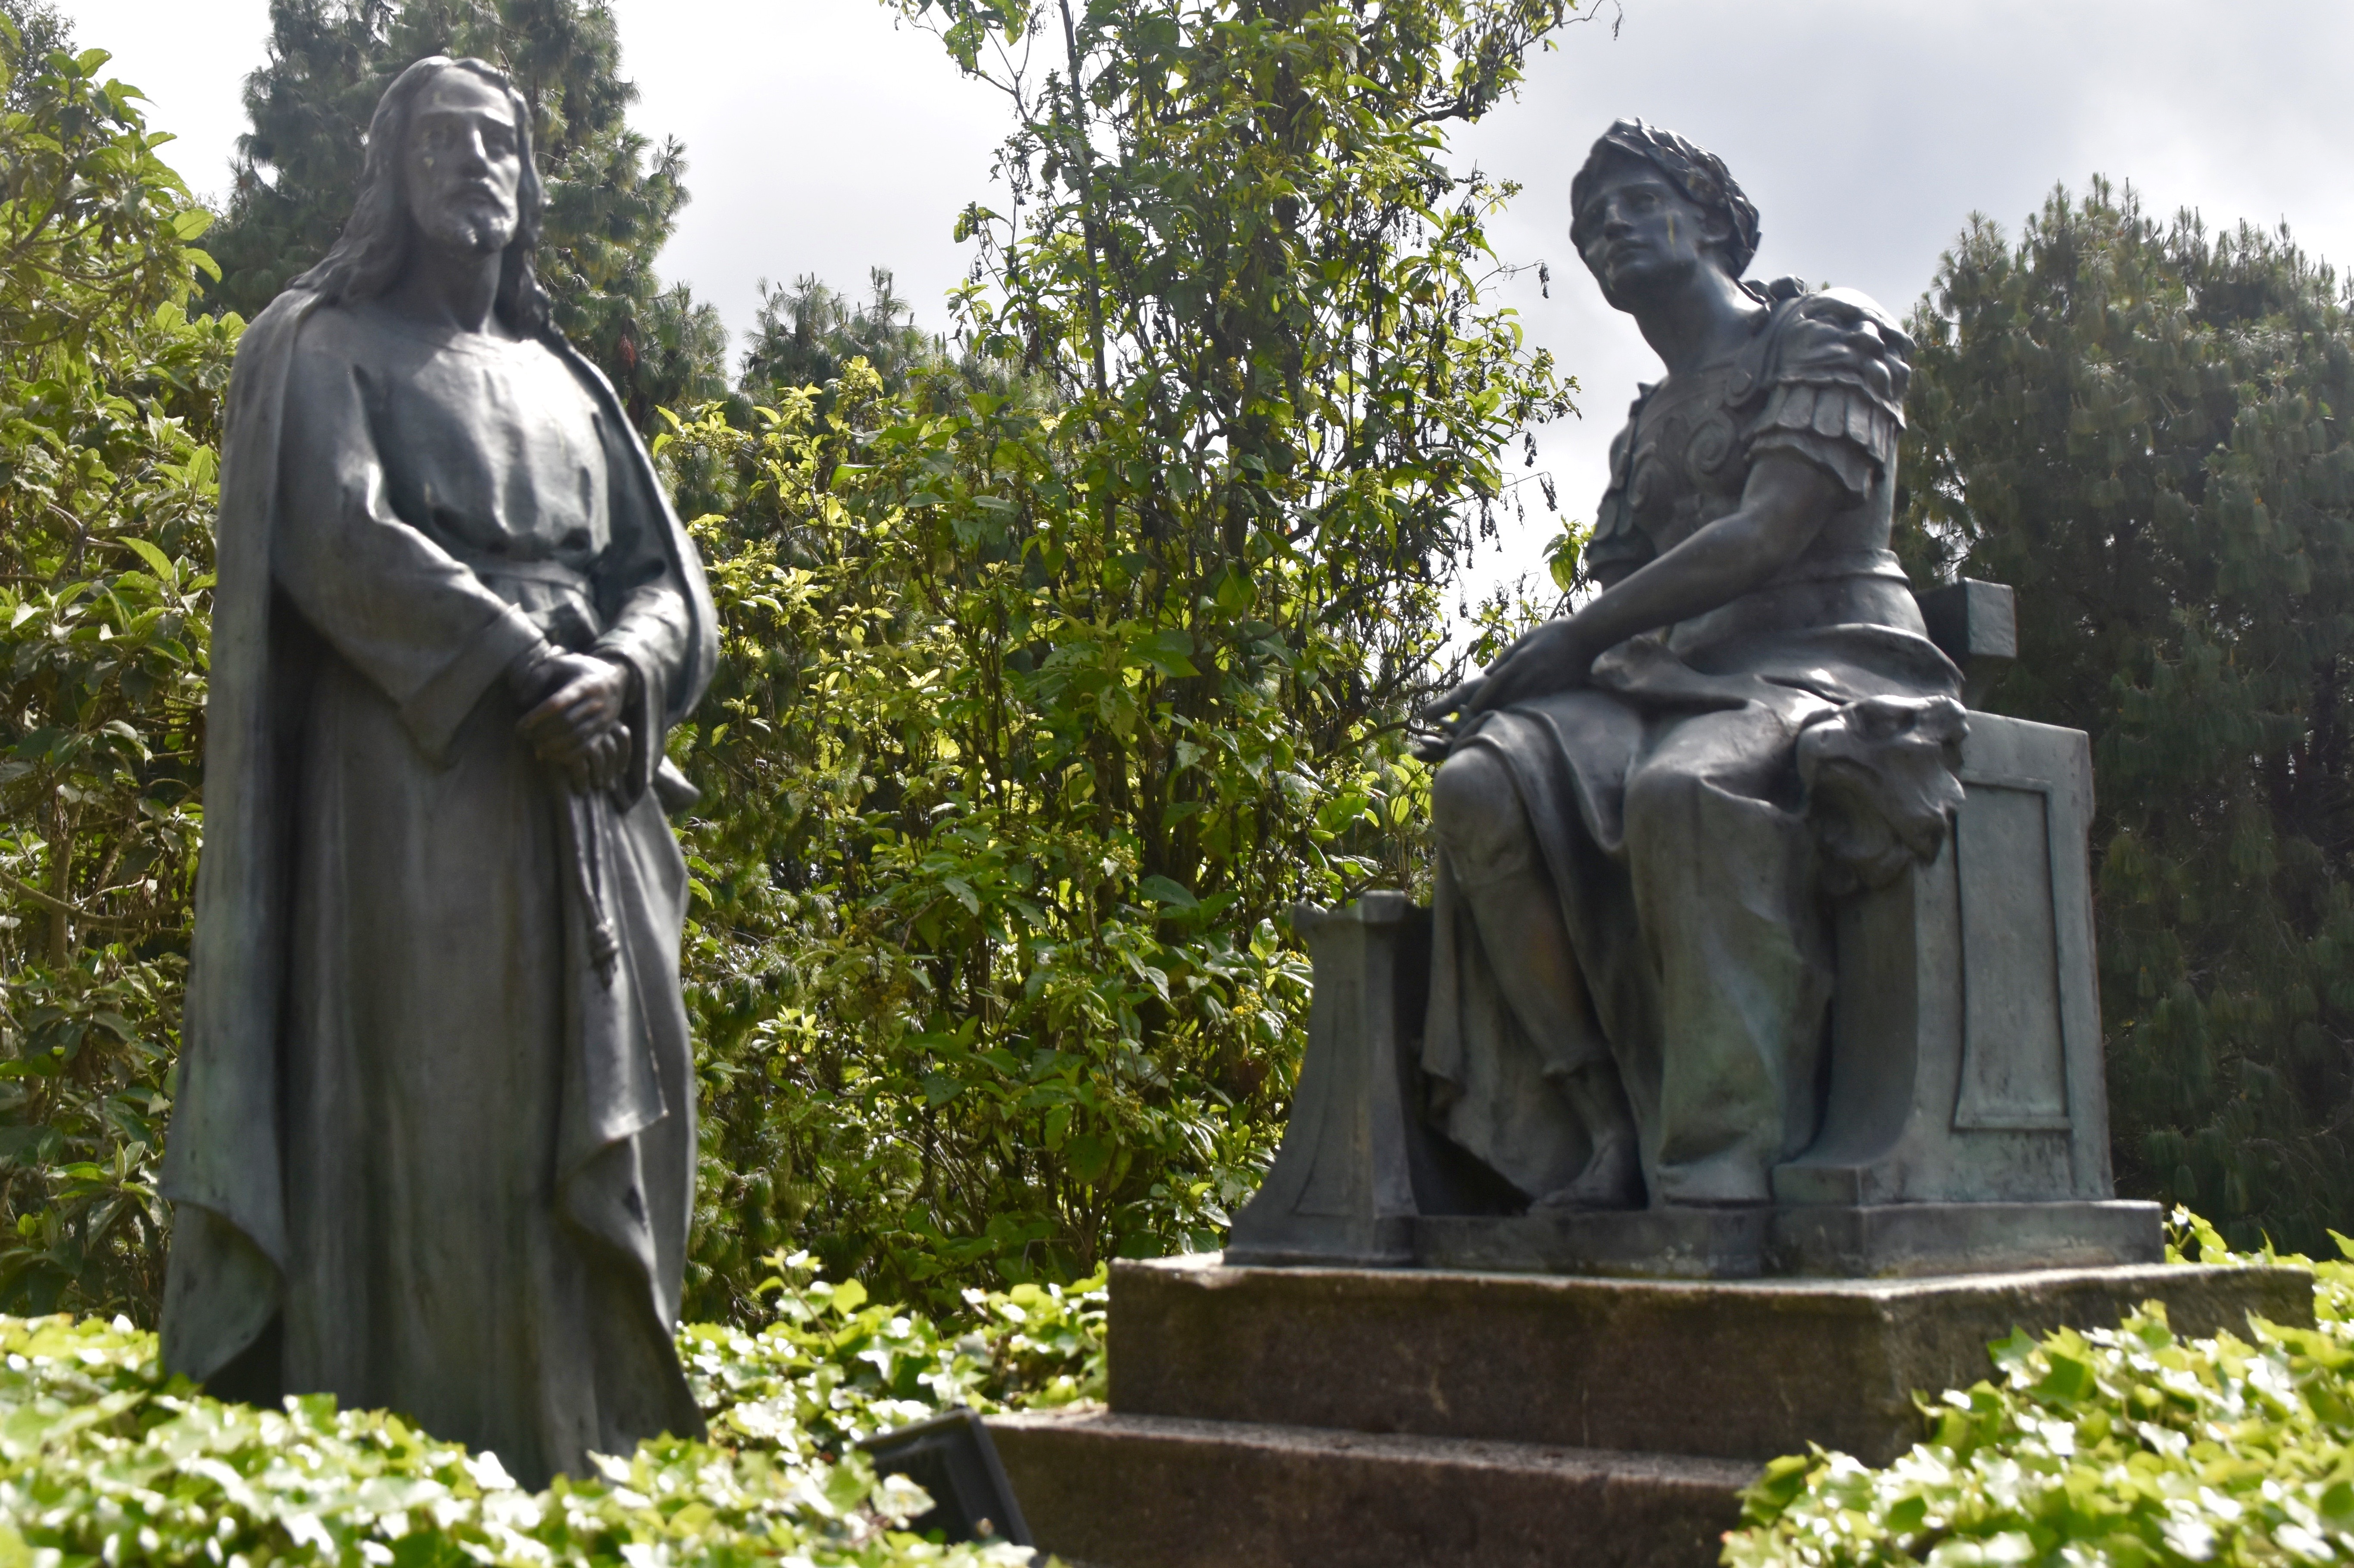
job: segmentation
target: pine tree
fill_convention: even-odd
[[[888,268],[870,268],[870,298],[861,304],[809,273],[797,278],[790,289],[760,282],[761,303],[750,344],[745,352],[740,387],[754,398],[769,397],[777,388],[822,386],[837,378],[852,357],[865,357],[891,391],[904,390],[910,370],[947,362],[946,340],[916,325],[909,302],[896,293],[895,275]]]
[[[695,302],[684,286],[663,289],[652,266],[687,198],[684,148],[673,139],[657,147],[626,122],[637,89],[621,77],[615,22],[601,0],[272,0],[269,60],[247,80],[246,102],[253,129],[241,139],[228,216],[207,242],[225,272],[208,297],[214,308],[252,314],[327,250],[347,217],[363,161],[365,129],[384,88],[411,61],[435,53],[480,56],[508,70],[533,110],[536,149],[549,204],[538,273],[556,301],[557,325],[607,373],[642,429],[661,406],[683,407],[725,395],[725,332],[714,309]]]
[[[2081,202],[2058,192],[2013,243],[1983,220],[1961,236],[1914,323],[1921,344],[1908,453],[1912,564],[2010,582],[2020,594],[2020,658],[1990,691],[1989,709],[2089,730],[2095,745],[2100,959],[2118,1176],[2126,1192],[2202,1207],[2242,1245],[2261,1238],[2325,1253],[2354,1210],[2354,449],[2343,419],[2354,404],[2354,325],[2332,273],[2300,254],[2286,231],[2209,234],[2190,214],[2160,225],[2133,197],[2097,181]]]

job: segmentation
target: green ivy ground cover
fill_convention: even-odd
[[[536,1495],[517,1489],[494,1458],[429,1438],[386,1412],[338,1410],[327,1396],[292,1399],[280,1411],[222,1404],[161,1372],[155,1337],[118,1320],[0,1318],[0,1568],[122,1568],[128,1563],[261,1568],[279,1563],[360,1568],[458,1568],[461,1563],[706,1568],[773,1562],[805,1568],[1026,1563],[1019,1548],[938,1545],[900,1528],[929,1503],[909,1482],[876,1477],[850,1442],[960,1402],[983,1410],[1089,1398],[1102,1388],[1102,1281],[968,1297],[971,1319],[952,1330],[867,1300],[855,1283],[827,1286],[798,1257],[781,1260],[777,1321],[756,1332],[703,1325],[683,1328],[680,1346],[712,1427],[711,1442],[657,1441]]]
[[[118,1321],[0,1319],[0,1568],[122,1568],[127,1563],[430,1568],[464,1563],[630,1568],[1014,1563],[1016,1549],[938,1546],[900,1529],[927,1501],[905,1481],[876,1479],[853,1443],[959,1403],[984,1412],[1102,1397],[1106,1294],[1101,1281],[966,1295],[967,1316],[948,1325],[870,1299],[856,1283],[828,1284],[799,1255],[777,1260],[774,1320],[760,1330],[689,1324],[679,1344],[711,1427],[710,1442],[658,1441],[537,1495],[516,1489],[493,1460],[429,1438],[384,1412],[340,1411],[322,1397],[268,1412],[211,1401],[160,1373],[154,1338]],[[2113,1330],[2012,1338],[1993,1346],[1994,1377],[1922,1402],[1927,1438],[1884,1469],[1820,1450],[1773,1463],[1745,1498],[1746,1528],[1726,1539],[1727,1568],[1834,1568],[2220,1564],[2232,1568],[2354,1561],[2354,1263],[2317,1263],[2314,1329],[2252,1323],[2247,1338],[2179,1339],[2154,1306]],[[2182,1227],[2205,1259],[2229,1256],[2214,1231],[2187,1217]]]
[[[1992,1346],[1995,1377],[1922,1403],[1929,1436],[1884,1469],[1822,1450],[1776,1461],[1744,1497],[1745,1530],[1726,1539],[1726,1568],[1939,1567],[2220,1564],[2231,1568],[2354,1562],[2354,1265],[2315,1263],[2317,1326],[2307,1330],[2253,1321],[2248,1338],[2179,1339],[2155,1303],[2112,1330],[2055,1332],[2039,1342],[2020,1334]],[[2214,1229],[2178,1210],[2176,1221],[2203,1260],[2274,1261],[2230,1255]]]

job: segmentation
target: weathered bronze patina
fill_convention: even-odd
[[[686,877],[657,794],[686,788],[663,770],[663,738],[708,682],[716,631],[703,571],[610,387],[557,334],[532,267],[542,199],[525,101],[492,66],[435,57],[404,71],[376,111],[355,215],[334,249],[248,328],[237,358],[223,475],[202,862],[185,1049],[164,1185],[177,1213],[163,1327],[166,1364],[237,1396],[320,1391],[408,1414],[435,1435],[493,1451],[527,1485],[651,1436],[701,1427],[672,1346],[695,1162],[692,1077],[678,968]]]
[[[1850,291],[1741,281],[1757,244],[1757,213],[1719,160],[1672,133],[1622,121],[1603,135],[1572,185],[1573,239],[1611,304],[1631,315],[1668,370],[1638,397],[1620,435],[1586,562],[1603,590],[1574,613],[1541,627],[1432,711],[1451,719],[1433,793],[1438,853],[1431,994],[1421,1054],[1439,1128],[1539,1205],[1575,1209],[1766,1203],[1773,1169],[1815,1138],[1825,1009],[1832,991],[1829,895],[1885,884],[1937,854],[1960,800],[1961,673],[1931,640],[1889,540],[1910,341],[1872,302]]]

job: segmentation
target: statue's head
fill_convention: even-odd
[[[495,309],[511,332],[535,334],[548,323],[548,299],[533,272],[534,253],[540,238],[544,192],[533,161],[528,106],[503,71],[480,59],[436,56],[419,60],[403,71],[385,91],[369,125],[365,163],[353,214],[328,256],[293,282],[334,301],[373,299],[396,285],[419,245],[503,257]]]
[[[1758,212],[1721,160],[1681,136],[1633,120],[1620,120],[1598,139],[1571,186],[1572,239],[1613,305],[1628,309],[1647,288],[1695,264],[1712,262],[1736,281],[1746,270],[1758,246]]]

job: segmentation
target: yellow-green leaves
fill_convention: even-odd
[[[2039,1341],[2019,1334],[1991,1346],[1996,1377],[1923,1404],[1928,1438],[1883,1469],[1820,1451],[1775,1461],[1744,1494],[1745,1530],[1728,1538],[1723,1560],[1732,1568],[1889,1568],[1901,1564],[2143,1565],[2211,1563],[2235,1568],[2354,1561],[2354,1265],[2320,1263],[2313,1330],[2251,1321],[2245,1336],[2179,1340],[2154,1304],[2114,1330],[2059,1330]],[[2205,1261],[2230,1261],[2219,1247]]]
[[[917,1563],[1011,1566],[1028,1558],[1017,1549],[939,1548],[897,1531],[930,1500],[906,1480],[878,1481],[863,1456],[843,1452],[837,1435],[862,1424],[751,1395],[737,1336],[690,1328],[681,1339],[713,1414],[716,1443],[657,1439],[625,1456],[598,1456],[596,1475],[561,1480],[541,1494],[519,1491],[495,1458],[433,1439],[387,1412],[342,1411],[324,1394],[291,1399],[279,1411],[217,1402],[161,1373],[154,1335],[92,1320],[0,1319],[0,1568],[99,1562],[235,1568],[270,1563],[317,1568],[455,1568],[461,1564],[531,1564],[537,1568],[732,1568],[779,1562],[839,1568],[891,1568]],[[796,1366],[837,1367],[838,1332]],[[803,1417],[817,1417],[837,1440],[814,1444]],[[934,1404],[910,1401],[911,1414],[930,1414]]]
[[[1014,0],[907,0],[968,69],[997,71],[996,39],[1039,37],[1057,68],[1013,77],[1002,168],[1013,198],[965,211],[974,276],[955,300],[960,365],[922,369],[841,356],[829,386],[779,397],[751,434],[715,418],[673,431],[663,460],[696,482],[729,642],[719,685],[681,760],[715,794],[695,830],[705,862],[741,868],[714,895],[695,958],[715,1171],[696,1255],[705,1311],[741,1298],[760,1255],[790,1240],[888,1294],[950,1300],[960,1287],[1083,1274],[1108,1255],[1212,1245],[1275,1145],[1305,1019],[1305,960],[1280,935],[1286,909],[1418,877],[1420,773],[1400,760],[1402,719],[1445,660],[1451,561],[1520,505],[1500,455],[1515,432],[1564,408],[1564,386],[1482,287],[1496,267],[1482,228],[1503,191],[1450,171],[1442,128],[1487,110],[1565,7],[1557,0],[1073,5],[1066,13]],[[778,303],[816,312],[819,291],[801,287]]]
[[[1105,1395],[1104,1330],[1107,1298],[1102,1273],[1069,1287],[1022,1285],[1004,1294],[966,1290],[955,1316],[939,1322],[900,1305],[874,1303],[854,1280],[828,1285],[804,1252],[765,1260],[775,1270],[761,1292],[777,1315],[758,1330],[692,1324],[681,1330],[680,1351],[717,1441],[798,1457],[835,1452],[875,1434],[961,1404],[986,1413],[1013,1407],[1058,1405]]]
[[[0,124],[0,1310],[125,1309],[150,1318],[160,1284],[163,1205],[154,1190],[201,813],[196,800],[217,471],[214,425],[241,322],[189,318],[185,304],[207,259],[188,246],[210,221],[158,157],[131,90],[99,78],[102,50],[23,62],[10,99],[27,105]]]

